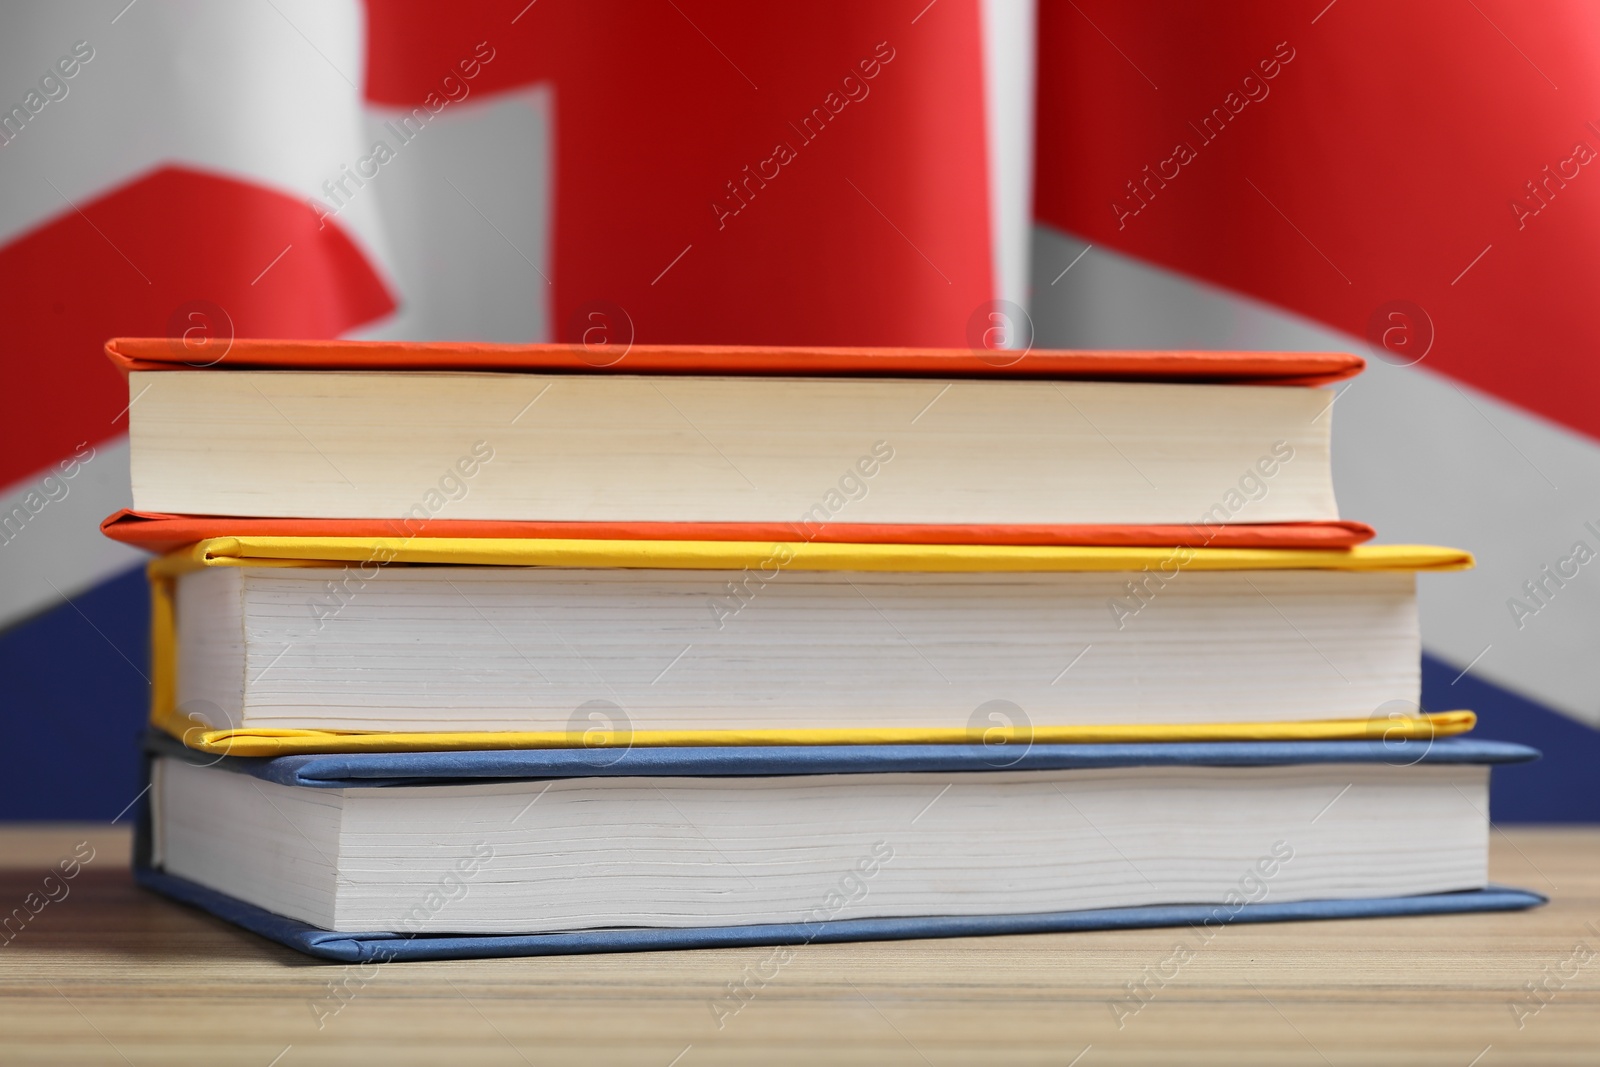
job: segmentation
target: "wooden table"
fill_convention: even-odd
[[[1550,906],[1527,913],[1227,927],[1121,1025],[1109,1004],[1170,955],[1182,929],[806,947],[719,1030],[711,1004],[768,950],[749,949],[383,966],[364,979],[342,965],[315,961],[134,888],[126,868],[127,836],[116,828],[56,826],[0,828],[0,906],[9,911],[38,889],[45,869],[86,839],[97,852],[62,900],[46,905],[0,953],[0,1063],[249,1065],[598,1063],[658,1067],[745,1063],[1058,1064],[1287,1064],[1424,1063],[1450,1067],[1600,1063],[1600,829],[1514,829],[1493,835],[1493,877],[1550,894]],[[341,1011],[316,1021],[335,981],[349,990]],[[1529,983],[1545,983],[1537,1000],[1525,991]]]

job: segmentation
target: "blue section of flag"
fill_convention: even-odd
[[[137,568],[0,634],[0,677],[4,678],[7,735],[4,748],[6,773],[0,776],[0,820],[63,820],[107,822],[117,817],[143,789],[139,740],[148,714],[149,600],[143,569]]]
[[[1594,787],[1596,768],[1600,766],[1600,732],[1525,698],[1476,677],[1431,656],[1423,656],[1423,707],[1432,711],[1467,707],[1479,713],[1479,723],[1472,737],[1519,742],[1541,750],[1544,758],[1531,764],[1495,767],[1491,784],[1491,818],[1498,823],[1600,823],[1600,791]]]

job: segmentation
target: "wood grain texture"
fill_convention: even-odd
[[[316,961],[134,888],[126,868],[127,836],[101,827],[0,827],[0,911],[9,911],[38,889],[47,867],[88,839],[97,852],[62,900],[47,905],[0,950],[0,1064],[189,1064],[291,1067],[337,1063],[517,1065],[574,1062],[662,1067],[744,1063],[1038,1064],[1435,1064],[1444,1067],[1600,1063],[1600,829],[1514,829],[1493,835],[1493,878],[1549,894],[1550,906],[1527,913],[1227,927],[1202,946],[1192,930],[1160,930],[804,947],[719,1028],[713,1005],[771,950],[748,949],[446,963],[396,963],[364,970]],[[1188,941],[1193,956],[1134,1013],[1119,1018],[1109,1004],[1170,957],[1177,942]],[[347,983],[343,1008],[318,1022],[316,1004],[330,1009],[329,983]],[[1524,984],[1543,981],[1545,1005],[1529,998]]]

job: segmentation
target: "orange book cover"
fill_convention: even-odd
[[[512,538],[607,540],[786,541],[800,540],[844,544],[973,544],[1035,546],[1310,548],[1344,549],[1369,541],[1376,531],[1362,523],[1347,521],[1262,524],[1121,525],[861,524],[837,522],[806,529],[791,523],[724,523],[524,521],[279,518],[172,515],[124,510],[105,519],[101,532],[115,540],[159,553],[213,537],[249,536]]]
[[[619,355],[579,345],[270,340],[242,339],[198,352],[175,338],[121,338],[108,341],[105,352],[121,371],[245,370],[424,371],[702,375],[1006,378],[1247,384],[1309,387],[1348,378],[1364,369],[1364,359],[1348,353],[1033,350],[1018,352],[953,349],[633,345]],[[107,518],[101,528],[112,539],[160,552],[211,537],[258,535],[748,541],[814,540],[828,543],[1154,546],[1345,549],[1371,539],[1375,532],[1366,524],[1344,521],[1294,522],[1260,524],[1114,525],[878,524],[836,522],[798,534],[794,524],[779,522],[637,522],[327,519],[184,515],[123,511]]]
[[[196,351],[178,338],[116,338],[106,343],[107,356],[122,371],[265,369],[405,371],[560,372],[612,374],[1022,378],[1315,386],[1352,377],[1366,366],[1362,357],[1347,353],[1185,351],[993,350],[917,348],[851,348],[632,344],[620,354],[579,344],[528,344],[274,340],[238,339]]]

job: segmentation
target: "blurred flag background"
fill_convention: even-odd
[[[0,16],[0,372],[5,408],[0,466],[0,671],[15,775],[0,784],[0,818],[112,819],[138,789],[134,740],[147,707],[146,602],[138,554],[99,537],[98,520],[127,503],[127,390],[100,352],[108,336],[159,335],[220,347],[232,336],[577,341],[597,330],[609,341],[967,346],[998,323],[1014,346],[1355,350],[1372,364],[1334,403],[1336,482],[1344,515],[1377,525],[1381,540],[1449,543],[1478,553],[1476,572],[1422,578],[1426,708],[1479,710],[1484,735],[1535,743],[1547,759],[1497,775],[1496,819],[1600,822],[1600,800],[1586,787],[1600,744],[1600,362],[1594,313],[1600,254],[1600,8],[1574,0],[1529,7],[1501,0],[1167,3],[1096,0],[922,0],[752,6],[724,0],[413,2],[99,0],[10,6]]]

